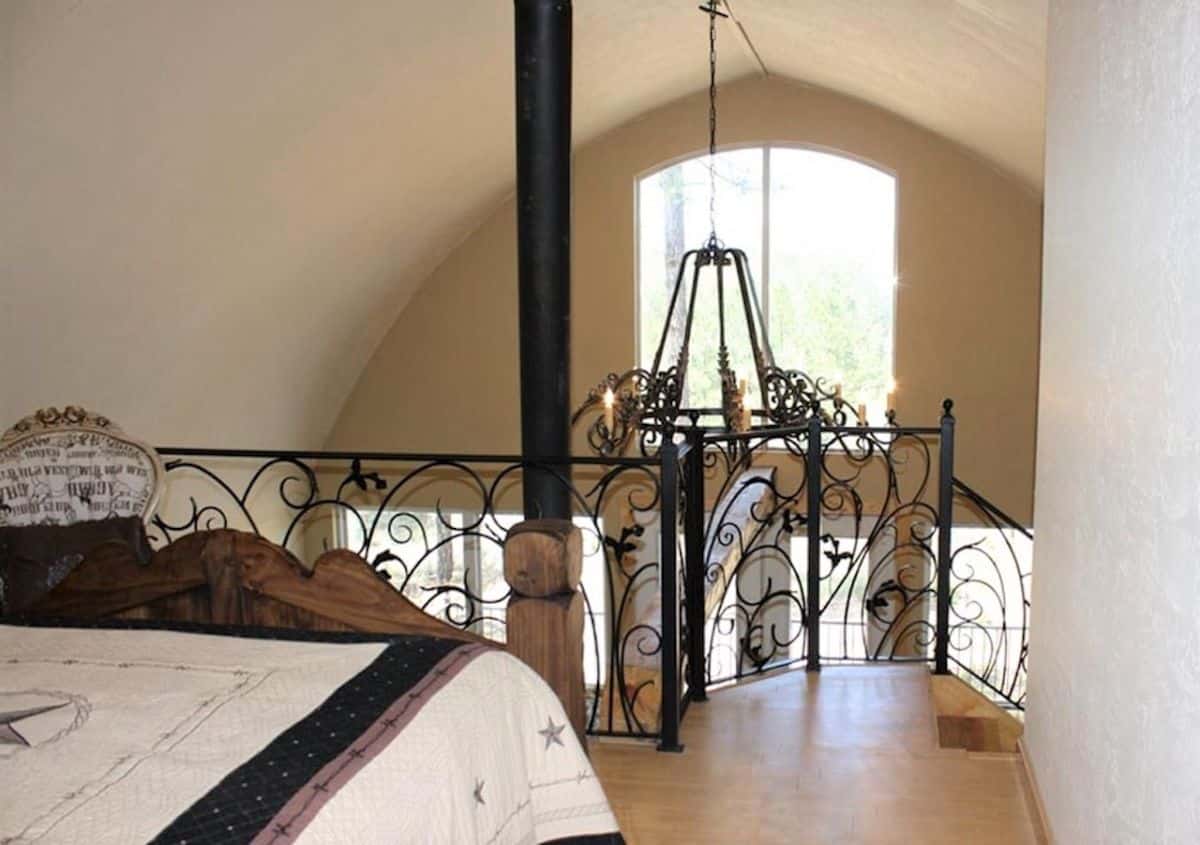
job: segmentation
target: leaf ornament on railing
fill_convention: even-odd
[[[827,550],[823,553],[825,557],[830,563],[831,570],[836,569],[841,563],[853,560],[854,556],[853,552],[840,551],[840,543],[839,539],[830,534],[824,534],[821,538],[822,542],[827,545],[832,546],[832,550]]]
[[[383,550],[372,560],[371,565],[378,576],[389,583],[393,582],[393,575],[389,570],[385,568],[386,564],[394,561],[399,563],[406,573],[405,580],[407,580],[407,568],[401,558],[389,550]]]
[[[889,624],[895,619],[881,611],[891,610],[892,602],[885,596],[892,595],[898,596],[900,600],[900,608],[907,609],[916,594],[894,579],[887,579],[880,583],[872,595],[866,599],[865,604],[871,618],[880,623]]]
[[[351,461],[351,467],[345,483],[353,483],[361,490],[365,492],[369,489],[368,481],[375,491],[387,490],[388,484],[378,472],[363,473],[360,459],[356,458]]]
[[[639,543],[631,542],[630,538],[641,538],[644,534],[644,526],[635,523],[622,527],[619,539],[608,536],[604,536],[604,544],[613,551],[614,559],[619,565],[623,565],[624,557],[637,550]]]
[[[782,532],[790,536],[796,534],[798,530],[807,525],[807,516],[797,510],[789,508],[783,510],[781,514],[782,522]]]

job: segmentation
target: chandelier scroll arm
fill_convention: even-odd
[[[758,346],[762,349],[767,365],[773,365],[775,360],[761,305],[758,297],[756,281],[750,268],[749,260],[745,251],[739,249],[734,251],[740,260],[745,275],[747,288],[749,296],[750,306],[753,310],[753,318],[761,330]],[[749,313],[747,318],[751,319]]]
[[[677,272],[663,327],[650,371],[655,374],[660,371],[675,312],[683,285],[689,258],[695,257],[697,250],[690,250],[685,252],[681,258]],[[684,336],[681,341],[681,358],[685,355],[691,328],[691,316],[694,311],[696,278],[693,278],[691,294],[689,300],[685,325]]]
[[[731,254],[738,281],[747,327],[749,341],[760,392],[764,391],[763,378],[763,369],[774,362],[765,325],[754,289],[754,281],[745,252],[739,249],[731,250]]]
[[[689,298],[687,315],[685,321],[684,332],[676,364],[677,375],[679,383],[679,400],[682,401],[684,386],[690,358],[690,344],[694,320],[699,287],[700,275],[700,251],[692,251],[693,261],[693,269],[691,287]],[[656,377],[661,371],[659,367],[655,367],[653,372]]]

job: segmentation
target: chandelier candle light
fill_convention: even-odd
[[[708,114],[709,212],[710,234],[701,247],[683,253],[669,301],[662,331],[650,369],[634,368],[620,374],[613,372],[591,391],[573,416],[573,423],[600,410],[587,430],[589,446],[605,456],[622,455],[636,438],[642,454],[651,454],[683,424],[730,432],[749,432],[761,428],[802,425],[814,414],[833,424],[867,426],[865,405],[855,408],[843,400],[840,382],[832,387],[802,371],[777,367],[768,337],[748,257],[743,250],[725,245],[716,234],[717,81],[716,40],[718,19],[727,18],[720,0],[713,0],[699,9],[708,16],[709,68]],[[702,284],[715,284],[719,333],[716,367],[720,385],[721,407],[684,407],[685,387],[698,290]],[[726,340],[726,298],[740,306],[745,321],[762,408],[754,408],[750,383],[733,372]],[[675,361],[665,360],[669,340],[677,340]],[[672,326],[683,326],[680,337],[672,337]]]

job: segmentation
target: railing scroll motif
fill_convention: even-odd
[[[659,598],[664,569],[660,564],[659,519],[675,495],[664,496],[660,458],[571,458],[571,477],[553,467],[522,460],[519,456],[332,452],[288,452],[163,448],[167,493],[150,526],[151,542],[162,545],[183,534],[205,529],[233,528],[255,532],[310,562],[328,548],[346,548],[359,554],[379,575],[425,610],[452,625],[503,641],[509,591],[502,574],[502,547],[508,528],[520,520],[522,479],[531,470],[552,476],[569,491],[577,524],[584,534],[586,623],[584,648],[588,693],[588,733],[653,738],[679,725],[665,724],[661,705],[666,687],[680,684],[664,665],[665,652],[680,653],[677,642],[667,649]]]

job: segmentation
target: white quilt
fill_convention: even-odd
[[[615,818],[556,697],[531,670],[503,652],[422,639],[418,644],[295,642],[162,631],[49,628],[0,625],[0,843],[114,843],[163,842],[440,843],[495,845],[573,841],[619,842]],[[377,702],[375,672],[398,678],[410,661],[434,666],[400,697]],[[366,718],[370,725],[343,742],[338,729]],[[291,796],[261,825],[265,806],[285,792]]]

